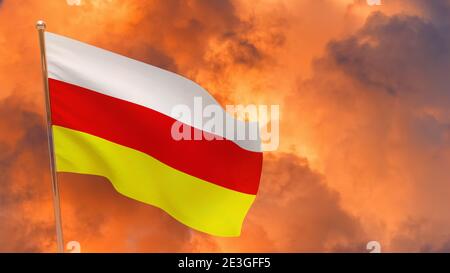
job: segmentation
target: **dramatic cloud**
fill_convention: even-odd
[[[309,168],[307,161],[291,154],[280,153],[276,155],[267,155],[265,159],[262,183],[258,198],[249,217],[247,230],[264,230],[263,236],[253,237],[254,242],[248,245],[250,250],[257,251],[262,247],[269,251],[331,251],[339,249],[362,251],[364,247],[365,238],[358,219],[341,208],[339,193],[329,188],[326,184],[323,177]],[[244,240],[248,234],[244,233]]]
[[[299,121],[299,141],[308,149],[313,151],[314,165],[324,173],[330,186],[340,192],[346,209],[360,217],[366,232],[383,241],[388,250],[419,251],[423,249],[437,249],[449,239],[448,229],[450,220],[446,212],[450,207],[447,197],[450,192],[450,176],[446,167],[450,162],[450,100],[448,71],[450,67],[450,40],[448,34],[448,18],[411,16],[406,14],[388,16],[381,13],[375,13],[370,16],[362,29],[346,38],[334,41],[328,45],[326,56],[315,61],[314,78],[301,84],[294,98],[289,98],[300,110],[293,113],[289,122]],[[448,2],[417,1],[424,9],[424,14],[434,15],[436,11],[449,12]]]
[[[223,103],[252,103],[281,104],[281,146],[279,151],[265,155],[263,173],[259,195],[247,218],[240,238],[216,238],[189,229],[160,210],[119,195],[104,178],[69,174],[60,174],[65,240],[79,240],[83,251],[364,251],[367,241],[378,240],[385,251],[449,251],[450,175],[446,169],[450,162],[450,100],[448,72],[450,68],[450,1],[402,0],[384,0],[382,6],[368,7],[366,0],[284,1],[192,1],[151,1],[83,0],[80,5],[68,5],[66,1],[28,1],[26,7],[19,1],[0,1],[0,175],[0,251],[53,251],[55,247],[47,148],[43,118],[43,99],[36,30],[33,24],[37,19],[46,19],[49,30],[173,71],[195,80],[212,92]]]
[[[48,250],[55,246],[53,242],[54,227],[51,217],[50,182],[49,177],[44,170],[48,168],[48,154],[45,145],[46,141],[42,118],[30,109],[30,104],[15,95],[7,98],[0,102],[0,188],[0,251],[33,251]]]

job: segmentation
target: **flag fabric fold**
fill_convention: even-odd
[[[258,189],[262,165],[261,140],[237,140],[228,138],[224,132],[219,139],[175,140],[171,134],[171,127],[176,122],[181,122],[192,132],[217,135],[217,132],[207,131],[192,120],[185,117],[173,118],[170,113],[175,105],[184,105],[194,110],[194,97],[200,97],[205,105],[219,105],[211,95],[196,83],[174,73],[62,36],[45,32],[53,136],[57,171],[103,176],[109,180],[118,192],[128,197],[160,208],[182,223],[194,229],[217,236],[239,236],[246,215],[256,196]],[[224,120],[236,124],[236,128],[248,128],[249,122],[234,119],[222,109]]]

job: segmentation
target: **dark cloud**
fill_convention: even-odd
[[[50,182],[49,177],[46,173],[48,156],[46,144],[45,132],[41,116],[32,111],[32,107],[17,96],[12,96],[0,101],[0,153],[0,223],[0,252],[18,251],[29,252],[43,251],[52,245],[53,224],[48,220],[51,216],[51,211],[46,204],[50,195]],[[35,216],[37,211],[48,216],[40,218]]]
[[[450,22],[450,18],[448,15],[450,11],[450,1],[446,0],[429,1],[425,0],[413,0],[410,2],[420,10],[423,11],[424,16],[430,21],[437,25],[441,28],[447,28],[447,32]],[[405,2],[408,0],[402,0]]]
[[[254,44],[247,40],[238,38],[230,44],[229,50],[231,55],[234,62],[238,64],[242,64],[252,66],[262,59],[261,53],[257,47]]]
[[[315,62],[313,78],[301,83],[295,98],[289,98],[291,109],[298,109],[292,119],[302,121],[298,128],[302,132],[310,132],[311,138],[303,145],[318,147],[316,157],[320,158],[321,166],[325,170],[327,183],[342,194],[342,199],[359,215],[372,215],[362,220],[363,229],[370,235],[378,239],[381,229],[387,229],[384,237],[391,239],[384,242],[391,251],[418,251],[437,248],[449,239],[450,218],[446,212],[450,207],[447,196],[450,192],[450,176],[446,168],[450,162],[448,129],[450,124],[450,79],[447,74],[450,69],[450,41],[448,19],[440,13],[449,10],[448,1],[411,1],[425,13],[420,16],[401,13],[389,15],[379,12],[372,13],[360,30],[343,39],[338,39],[329,43],[325,55]]]
[[[450,234],[448,231],[448,223],[442,221],[444,217],[438,220],[430,218],[426,216],[420,217],[409,217],[401,224],[399,229],[392,238],[391,245],[392,251],[413,252],[443,252],[450,253]],[[439,227],[440,224],[445,226]]]
[[[368,18],[365,26],[357,33],[344,40],[336,41],[329,44],[328,51],[337,68],[349,74],[349,76],[359,80],[363,85],[388,92],[393,95],[399,92],[418,92],[441,96],[444,90],[431,89],[423,90],[434,85],[436,81],[446,82],[442,70],[448,68],[450,55],[448,34],[431,22],[416,16],[401,15],[387,16],[378,11]],[[436,95],[429,92],[438,92]],[[417,83],[424,80],[427,82]]]
[[[250,219],[254,218],[261,222],[261,227],[274,244],[273,251],[331,251],[339,248],[343,251],[356,251],[361,252],[365,249],[353,246],[360,245],[364,238],[364,233],[357,218],[350,214],[341,207],[339,193],[329,188],[321,175],[311,170],[306,160],[292,154],[280,153],[276,155],[266,155],[264,162],[264,169],[260,188]]]

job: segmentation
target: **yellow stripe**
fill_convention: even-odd
[[[239,236],[244,218],[254,200],[255,196],[234,191],[202,180],[179,171],[161,162],[146,154],[92,135],[58,126],[53,126],[57,171],[97,175],[108,178],[118,192],[133,199],[161,208],[179,221],[190,227],[206,233],[218,236]],[[190,156],[188,155],[173,155],[177,156]]]

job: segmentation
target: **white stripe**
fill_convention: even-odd
[[[157,111],[170,117],[174,105],[187,105],[193,112],[194,106],[194,97],[202,97],[203,106],[212,105],[219,105],[215,99],[205,90],[194,82],[179,75],[102,49],[62,36],[46,32],[46,49],[49,78],[59,80],[110,96],[137,104]],[[244,149],[257,152],[261,151],[259,136],[257,140],[231,140]],[[243,125],[250,125],[244,121],[236,120],[221,108],[227,123],[234,121]],[[186,117],[178,120],[191,126],[202,129]],[[225,132],[220,136],[225,137]]]

